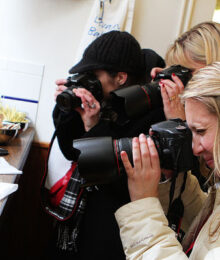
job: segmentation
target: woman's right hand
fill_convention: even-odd
[[[100,104],[95,98],[92,94],[91,92],[86,89],[82,88],[76,88],[72,90],[77,97],[81,98],[81,103],[82,103],[81,107],[78,107],[74,109],[81,115],[82,120],[84,124],[85,131],[89,131],[92,128],[99,122],[100,118],[100,111],[101,107]]]
[[[92,93],[87,90],[83,88],[74,88],[72,91],[77,97],[81,99],[82,106],[80,107],[75,108],[75,109],[80,115],[84,124],[85,130],[88,131],[98,123],[100,118],[100,104],[95,98],[92,94]],[[68,80],[64,79],[59,79],[55,82],[57,86],[54,96],[56,101],[57,96],[63,92],[63,91],[68,88],[63,84],[66,84]]]
[[[57,84],[56,90],[54,96],[55,102],[57,97],[59,94],[60,94],[67,88],[64,84],[68,83],[67,82],[67,80],[65,79],[59,79],[55,81],[56,86]]]
[[[161,94],[163,102],[164,114],[165,112],[166,119],[179,118],[183,120],[185,120],[185,112],[184,107],[180,100],[179,95],[183,92],[184,88],[184,86],[181,80],[174,74],[171,76],[173,80],[165,79],[161,79],[159,84],[161,88]],[[158,73],[162,71],[164,69],[157,67],[156,67],[151,70],[151,75],[152,79],[154,79]]]
[[[132,141],[132,148],[134,168],[131,164],[125,151],[121,151],[121,158],[123,162],[128,178],[128,187],[130,195],[131,201],[133,201],[149,197],[158,197],[158,185],[160,180],[161,172],[159,158],[155,145],[153,141],[150,137],[146,138],[145,134],[141,134],[138,139],[136,136]]]
[[[182,82],[179,78],[179,77],[174,74],[172,76],[172,80],[166,79],[162,79],[159,84],[161,88],[161,94],[163,102],[163,107],[166,118],[166,119],[179,118],[183,120],[185,120],[185,111],[184,106],[181,102],[179,95],[183,92],[184,88],[184,86]]]

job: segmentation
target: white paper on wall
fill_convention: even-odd
[[[1,101],[3,105],[7,105],[20,111],[25,112],[30,120],[34,125],[36,121],[37,111],[39,101],[41,85],[43,76],[44,69],[44,65],[31,63],[22,61],[17,61],[0,58],[0,93]]]

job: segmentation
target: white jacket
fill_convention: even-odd
[[[151,197],[132,202],[120,208],[115,214],[120,230],[121,238],[127,259],[160,260],[162,259],[179,260],[188,259],[188,258],[183,251],[181,245],[177,240],[173,231],[168,226],[168,222],[165,216],[164,211],[158,198]],[[189,259],[199,260],[203,259],[207,260],[212,259],[220,259],[220,228],[218,228],[214,236],[210,238],[209,233],[214,230],[219,223],[220,226],[220,190],[218,189],[212,214],[201,230],[197,238],[192,252]],[[182,198],[185,206],[185,217],[187,221],[192,221],[195,216],[195,212],[198,213],[198,208],[201,208],[207,196],[206,194],[202,192],[196,178],[190,174],[186,184],[186,189],[183,194]],[[166,190],[162,189],[162,194]]]

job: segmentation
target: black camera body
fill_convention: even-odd
[[[128,118],[136,118],[145,114],[149,111],[156,108],[164,106],[163,105],[159,83],[161,79],[167,79],[172,80],[172,76],[173,72],[176,76],[178,76],[185,86],[191,78],[192,76],[191,70],[182,66],[178,65],[174,65],[164,70],[157,74],[153,82],[149,83],[145,85],[135,85],[123,88],[118,89],[112,92],[111,92],[113,108],[116,111],[123,111]]]
[[[161,168],[173,170],[177,172],[184,172],[193,168],[194,162],[194,157],[192,149],[192,134],[186,123],[180,119],[171,119],[166,121],[165,121],[152,125],[151,129],[152,133],[151,136],[156,146],[159,155]]]
[[[69,112],[78,107],[81,106],[81,99],[75,95],[72,91],[75,88],[84,88],[91,92],[96,99],[97,99],[100,103],[103,98],[102,86],[101,83],[96,77],[93,73],[89,72],[85,73],[78,73],[74,74],[70,77],[67,78],[67,84],[66,82],[65,86],[69,87],[56,97],[56,99],[57,105],[61,111],[65,112]]]
[[[76,140],[73,141],[73,147],[79,151],[78,164],[80,174],[85,180],[85,186],[109,183],[115,180],[119,177],[125,174],[125,172],[120,154],[121,151],[126,151],[131,162],[133,164],[132,149],[132,138],[113,139],[110,137],[96,137],[92,138],[88,138]],[[192,147],[192,135],[190,130],[187,126],[185,122],[180,119],[172,119],[155,124],[151,126],[151,136],[156,146],[159,156],[161,168],[174,170],[176,173],[183,172],[193,169],[195,156],[193,156]]]
[[[154,83],[159,83],[160,79],[168,79],[172,80],[172,74],[174,74],[180,78],[184,86],[186,85],[191,78],[192,76],[191,70],[187,68],[180,65],[174,65],[172,66],[171,66],[166,69],[165,69],[158,73],[154,79]]]

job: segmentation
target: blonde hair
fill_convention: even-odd
[[[184,66],[193,70],[194,69],[191,61],[193,61],[202,65],[209,65],[216,61],[220,61],[220,24],[213,22],[204,22],[195,26],[191,29],[183,34],[171,45],[166,54],[166,65],[169,66],[177,64]]]
[[[189,82],[182,95],[181,96],[182,102],[190,98],[198,101],[204,104],[209,112],[216,116],[218,121],[216,134],[213,149],[214,161],[215,167],[214,172],[220,176],[220,62],[216,62],[211,65],[205,67],[199,70],[192,78]]]

